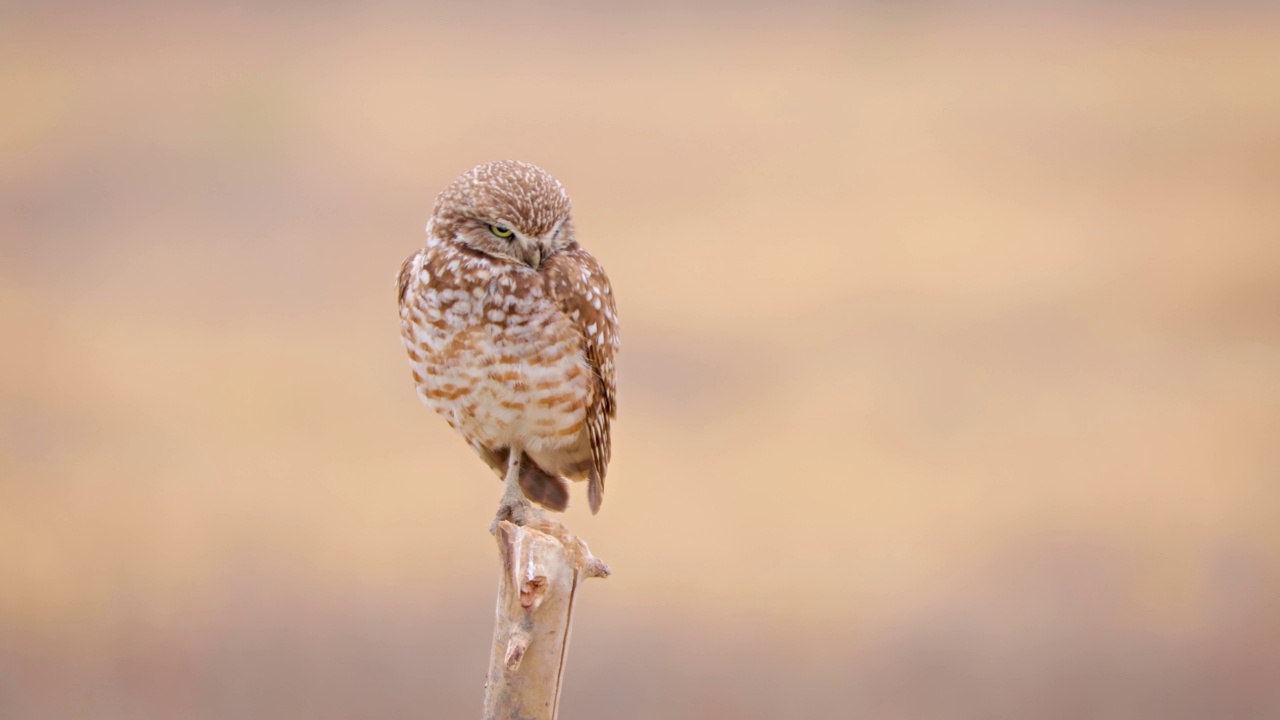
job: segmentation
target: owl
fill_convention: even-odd
[[[439,194],[426,229],[426,246],[403,261],[397,284],[401,331],[418,396],[469,443],[481,459],[504,479],[504,490],[495,522],[509,518],[519,522],[531,508],[529,501],[562,512],[569,504],[568,480],[587,480],[589,505],[594,515],[601,506],[611,449],[610,424],[616,413],[614,360],[619,348],[618,320],[613,292],[602,265],[577,242],[569,196],[559,181],[537,166],[515,160],[482,164],[462,174]]]

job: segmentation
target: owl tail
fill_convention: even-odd
[[[588,496],[589,504],[592,514],[597,514],[602,504],[603,488],[603,481],[594,468],[590,471],[588,487]]]
[[[561,512],[567,509],[569,502],[569,495],[568,484],[564,479],[547,473],[540,468],[526,453],[519,478],[519,484],[523,493],[529,500],[551,510]]]

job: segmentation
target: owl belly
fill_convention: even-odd
[[[518,447],[537,457],[556,456],[559,449],[578,445],[584,430],[585,409],[589,400],[589,375],[576,331],[555,317],[535,327],[491,322],[484,316],[448,329],[428,324],[418,345],[420,360],[410,359],[419,393],[425,403],[470,441],[492,448]]]

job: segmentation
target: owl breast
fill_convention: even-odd
[[[402,329],[417,390],[423,401],[470,441],[494,448],[518,446],[538,455],[560,448],[577,445],[582,434],[591,387],[579,331],[547,295],[540,276],[530,269],[498,266],[469,257],[441,258],[427,254],[413,282],[414,291],[402,309]]]

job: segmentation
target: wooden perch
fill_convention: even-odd
[[[610,568],[591,554],[585,542],[569,534],[563,525],[540,513],[541,517],[525,526],[503,521],[497,527],[496,535],[501,562],[501,574],[484,710],[484,720],[556,720],[564,665],[567,654],[575,596],[581,579],[609,576]]]

